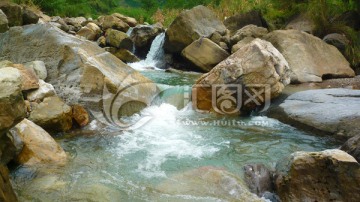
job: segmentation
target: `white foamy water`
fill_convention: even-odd
[[[165,38],[165,33],[160,33],[153,41],[149,52],[147,55],[145,60],[142,60],[138,62],[132,63],[128,63],[129,66],[136,70],[141,71],[145,70],[154,69],[159,70],[158,66],[159,68],[160,63],[162,63],[164,58],[164,51],[163,46]]]
[[[163,163],[170,160],[179,160],[189,158],[196,159],[200,159],[204,157],[210,157],[220,149],[215,146],[206,144],[207,140],[203,137],[191,131],[185,126],[178,124],[177,119],[190,113],[194,113],[188,108],[184,108],[183,110],[179,110],[175,107],[169,104],[162,104],[159,106],[152,106],[144,110],[141,114],[143,116],[152,116],[153,119],[139,130],[126,132],[118,137],[121,139],[115,153],[119,159],[126,158],[127,155],[136,153],[140,153],[144,157],[138,164],[136,172],[146,177],[166,177],[165,171],[162,168]]]

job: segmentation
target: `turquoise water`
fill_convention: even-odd
[[[218,116],[213,114],[204,114],[195,112],[189,105],[182,109],[166,103],[146,108],[142,113],[152,114],[153,119],[143,126],[135,130],[125,131],[119,131],[107,128],[97,128],[93,131],[88,130],[78,131],[58,137],[58,141],[71,158],[70,162],[63,168],[19,168],[12,173],[15,189],[21,201],[186,201],[227,201],[221,196],[214,197],[202,192],[195,195],[186,193],[178,194],[167,193],[160,185],[172,179],[172,176],[203,167],[211,166],[226,170],[241,178],[243,174],[242,167],[249,163],[263,163],[270,168],[274,167],[277,161],[296,151],[317,151],[338,147],[337,142],[328,138],[314,136],[300,131],[267,117],[251,117],[247,118]],[[169,85],[190,85],[197,79],[192,76],[155,71],[143,73],[148,77],[161,83],[163,82]],[[174,180],[173,186],[183,186]]]

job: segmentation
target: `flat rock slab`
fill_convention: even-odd
[[[275,118],[283,122],[287,123],[304,130],[310,130],[318,134],[322,134],[331,135],[351,137],[360,134],[360,90],[353,90],[340,88],[338,89],[328,89],[310,90],[296,93],[288,97],[283,103],[276,107],[274,107],[268,112],[268,116]]]

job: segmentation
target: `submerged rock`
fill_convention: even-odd
[[[165,194],[178,195],[189,195],[193,197],[204,197],[211,198],[215,200],[238,201],[253,201],[251,202],[260,201],[264,201],[253,194],[249,191],[244,183],[241,179],[234,175],[222,169],[211,167],[201,167],[201,168],[193,170],[188,171],[181,174],[176,175],[172,177],[168,180],[160,184],[157,189],[161,192]]]
[[[164,47],[166,52],[175,53],[181,53],[182,50],[193,42],[201,37],[210,37],[215,31],[219,31],[221,33],[225,33],[226,29],[223,23],[217,19],[216,15],[209,9],[203,6],[197,6],[189,10],[183,11],[172,23],[166,31],[166,35]]]
[[[318,38],[307,33],[296,30],[278,30],[270,33],[263,38],[268,41],[269,41],[283,54],[289,65],[292,72],[291,79],[291,83],[316,82],[321,82],[323,77],[325,78],[338,77],[351,77],[356,76],[349,63],[345,58],[335,47],[325,43],[325,42]]]
[[[310,130],[315,133],[339,136],[342,137],[351,137],[360,134],[360,125],[358,124],[360,121],[360,90],[340,89],[329,89],[311,90],[295,93],[290,96],[280,105],[271,109],[267,115],[281,121],[306,130]]]
[[[251,192],[261,197],[266,193],[264,192],[273,192],[272,174],[269,169],[264,166],[266,165],[260,164],[250,164],[245,166],[244,167],[244,173],[245,181],[249,188]]]
[[[43,129],[32,122],[26,119],[15,126],[16,135],[18,135],[24,143],[24,147],[22,151],[16,159],[16,162],[23,165],[35,166],[40,164],[59,165],[64,165],[67,159],[67,155],[58,143]]]
[[[277,191],[282,201],[360,201],[360,164],[350,155],[343,151],[334,149],[336,150],[327,150],[320,152],[297,152],[292,154],[289,160],[283,161],[277,165],[277,174],[275,182]]]
[[[351,138],[343,145],[342,145],[340,149],[346,152],[351,155],[360,163],[360,135],[358,135]]]
[[[231,114],[251,111],[272,99],[277,97],[281,93],[284,88],[290,81],[288,64],[282,55],[270,43],[260,39],[256,39],[249,44],[241,48],[236,52],[213,68],[210,72],[204,75],[198,80],[193,88],[194,95],[193,100],[194,107],[199,110],[214,111],[225,114]],[[256,91],[261,96],[255,96],[255,99],[251,99],[249,96],[253,96]],[[249,88],[247,92],[241,90],[243,88]],[[240,97],[239,93],[242,93],[242,97]],[[212,90],[216,87],[216,91]]]
[[[200,71],[208,72],[214,67],[229,56],[229,54],[223,49],[215,43],[213,42],[209,39],[205,38],[201,38],[201,39],[195,41],[185,48],[182,52],[182,56],[193,63],[196,67],[198,67]]]

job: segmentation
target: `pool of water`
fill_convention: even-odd
[[[186,193],[174,194],[164,191],[161,184],[173,180],[173,176],[203,167],[214,167],[223,169],[241,178],[243,174],[242,167],[249,163],[262,163],[271,168],[281,159],[296,151],[318,151],[338,147],[338,142],[329,138],[314,136],[295,129],[270,118],[259,116],[245,118],[239,117],[228,117],[198,113],[191,109],[191,103],[182,109],[167,103],[163,103],[145,109],[142,113],[153,114],[150,122],[135,130],[123,131],[107,128],[97,128],[93,131],[78,131],[57,137],[58,141],[70,157],[70,161],[65,167],[57,168],[33,168],[19,167],[12,172],[14,187],[19,196],[20,201],[220,201],[227,200],[219,196],[210,196],[205,193],[199,193],[194,195]],[[150,78],[160,83],[164,82],[169,85],[190,85],[197,79],[190,76],[156,71],[144,73]],[[181,183],[173,181],[173,186],[182,187]]]

